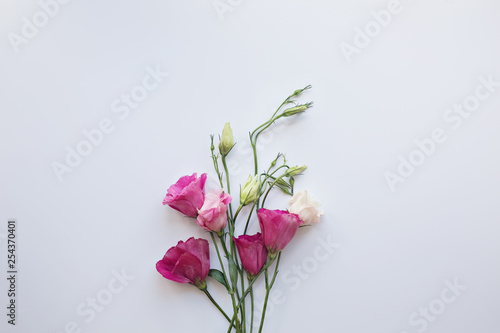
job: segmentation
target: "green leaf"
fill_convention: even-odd
[[[216,280],[228,289],[229,289],[226,279],[223,273],[220,271],[216,269],[210,269],[208,275]]]
[[[237,284],[238,272],[237,266],[236,265],[232,257],[230,256],[228,259],[229,273],[231,281],[233,288],[235,288]]]

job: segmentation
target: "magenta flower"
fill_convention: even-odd
[[[198,215],[196,222],[203,228],[208,231],[220,232],[226,227],[227,223],[227,206],[231,201],[232,199],[230,195],[226,193],[223,193],[223,189],[218,189],[210,192],[206,194],[204,203],[202,207],[198,211]]]
[[[179,241],[177,245],[169,249],[161,260],[157,262],[156,267],[157,271],[165,278],[180,283],[189,283],[194,285],[203,290],[206,286],[205,281],[208,275],[210,267],[209,254],[209,244],[207,240],[203,239],[196,239],[192,237],[185,242]]]
[[[177,210],[190,217],[197,217],[198,213],[198,209],[202,207],[205,197],[204,187],[207,176],[206,172],[198,178],[196,173],[192,173],[194,175],[181,177],[176,183],[169,188],[163,202],[164,205],[168,204],[172,208]]]
[[[237,238],[233,238],[239,254],[243,268],[251,275],[249,276],[254,276],[258,274],[266,262],[268,252],[263,242],[261,233],[258,233],[254,235],[242,235]]]
[[[282,210],[270,210],[262,208],[257,211],[258,218],[262,233],[263,242],[267,249],[272,255],[283,250],[293,237],[302,222],[297,214],[290,213]]]

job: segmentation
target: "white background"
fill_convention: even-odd
[[[225,122],[230,121],[238,143],[231,155],[234,190],[252,170],[247,133],[266,120],[289,93],[310,83],[313,87],[299,101],[314,101],[314,107],[291,121],[279,123],[261,139],[261,169],[279,152],[286,152],[290,165],[307,164],[309,168],[296,182],[296,189],[307,189],[321,204],[326,214],[319,225],[300,231],[285,250],[275,289],[283,292],[266,321],[266,332],[411,333],[415,332],[496,333],[500,331],[499,205],[500,193],[499,123],[500,91],[499,84],[457,128],[443,117],[453,105],[472,100],[481,77],[500,83],[500,3],[492,0],[402,1],[384,28],[371,15],[387,8],[389,1],[159,1],[69,1],[44,23],[38,1],[0,1],[0,155],[0,258],[2,273],[7,271],[7,219],[17,218],[18,271],[16,327],[7,324],[7,280],[0,274],[0,331],[5,332],[226,332],[227,322],[196,288],[162,279],[154,265],[171,246],[192,236],[210,238],[192,221],[161,203],[168,187],[185,174],[209,172],[207,187],[215,187],[209,148],[209,135],[220,133]],[[86,138],[81,131],[95,129],[103,119],[109,119],[114,127],[81,163],[59,179],[53,169],[54,162],[66,164],[67,147],[74,149]],[[418,157],[416,140],[427,140],[438,127],[446,136],[408,177],[390,189],[385,173],[397,174],[401,158]],[[128,115],[113,112],[112,103],[142,84],[149,68],[169,73]],[[88,300],[104,295],[117,272],[124,272],[130,279],[92,318],[77,312],[79,306],[89,310]],[[11,42],[13,34],[23,39],[23,26],[40,14],[42,25],[19,45]],[[221,287],[211,280],[208,285],[228,312],[230,304]],[[337,244],[333,251],[315,257],[315,248],[328,241]],[[269,208],[286,208],[286,198],[277,193]],[[373,28],[366,46],[359,41],[359,29]],[[357,44],[357,52],[346,56],[341,46]],[[437,314],[428,320],[419,313],[431,306]],[[453,292],[446,283],[457,283],[467,289]]]

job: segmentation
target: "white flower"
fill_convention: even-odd
[[[290,206],[288,210],[291,213],[297,214],[302,221],[304,222],[301,226],[314,224],[319,222],[321,216],[325,213],[317,208],[321,205],[316,201],[309,195],[307,191],[299,191],[294,195],[290,201]]]

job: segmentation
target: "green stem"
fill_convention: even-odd
[[[242,308],[241,316],[241,320],[243,327],[243,331],[246,333],[246,311],[245,302],[243,299]],[[245,288],[244,277],[242,273],[240,274],[241,278],[241,280],[240,278],[242,289],[240,290],[245,290]]]
[[[261,333],[263,328],[264,318],[265,320],[265,315],[267,307],[268,299],[270,291],[270,289],[268,288],[266,288],[265,301],[263,308],[263,311],[260,324],[260,327],[258,332]]]
[[[254,300],[253,287],[250,287],[251,305],[251,318],[250,329],[250,333],[254,332],[253,331],[254,312]]]
[[[241,303],[245,298],[249,292],[250,292],[251,288],[260,275],[265,271],[265,269],[269,268],[273,263],[276,258],[273,258],[268,261],[258,274],[254,276],[252,280],[249,284],[249,285],[245,291],[242,295],[239,303],[238,306],[239,307]]]
[[[284,174],[280,176],[274,181],[274,182],[270,184],[269,188],[266,193],[262,202],[262,206],[264,206],[265,200],[266,202],[267,197],[270,192],[272,188],[278,180],[282,179],[284,175]]]
[[[236,252],[235,244],[233,240],[232,239],[230,243],[231,251],[231,256],[233,256],[233,260],[237,268],[238,273],[241,277],[242,285],[242,290],[246,290],[244,288],[243,276],[242,269],[239,267],[242,267],[239,262]],[[242,310],[241,315],[241,322],[243,326],[245,323],[245,301],[241,300],[238,288],[236,285],[235,290],[238,301],[238,310],[241,303],[241,305]]]
[[[214,138],[212,134],[211,137],[211,144],[212,158],[214,166],[214,168],[218,176],[219,181],[222,189],[223,188],[224,188],[223,182],[219,168],[218,161],[218,155],[217,157],[214,153],[214,149],[213,140]]]
[[[259,174],[258,173],[258,168],[257,157],[256,146],[257,140],[259,135],[269,127],[277,120],[283,116],[283,114],[278,115],[279,110],[286,104],[293,102],[292,98],[299,95],[305,90],[309,89],[312,87],[309,85],[305,87],[297,90],[292,94],[286,98],[276,110],[270,119],[256,128],[250,135],[250,141],[252,145],[254,155],[254,159],[255,175]]]
[[[275,268],[275,270],[271,283],[269,283],[268,278],[268,274],[267,267],[265,272],[266,276],[266,293],[265,298],[262,315],[260,323],[259,331],[257,332],[261,333],[262,331],[266,313],[267,306],[269,295],[271,289],[274,284],[278,272],[278,268],[281,256],[281,251],[278,255],[278,259]]]
[[[254,175],[257,175],[258,173],[258,161],[256,147],[256,141],[255,143],[251,141],[253,151],[254,159]]]
[[[222,155],[222,160],[226,176],[227,192],[229,195],[231,192],[230,187],[230,183],[229,174],[227,166],[226,159],[224,155]],[[234,220],[233,216],[232,207],[231,203],[229,203],[229,208],[231,219],[234,225]]]
[[[222,270],[225,278],[226,278],[226,281],[230,281],[228,276],[226,273],[225,268],[223,264],[219,249],[213,233],[212,231],[210,234],[215,247],[216,251],[219,261]],[[224,244],[222,237],[221,238],[221,243]],[[226,245],[222,246],[225,247],[225,246]]]
[[[250,135],[250,141],[252,146],[254,158],[254,174],[257,175],[258,173],[258,163],[256,147],[257,140],[259,135],[270,126],[271,126],[273,122],[280,118],[281,116],[276,117],[276,115],[285,103],[287,103],[290,98],[290,95],[279,107],[272,116],[271,119],[261,125],[254,130]]]
[[[231,323],[231,320],[219,305],[213,298],[206,288],[202,290],[205,294],[210,300],[224,316],[228,321],[229,322]]]
[[[237,217],[243,207],[244,206],[240,204],[240,205],[237,210],[234,216],[233,222],[235,223]]]
[[[280,262],[280,260],[282,252],[279,252],[277,262],[275,268],[275,270],[272,281],[271,280],[270,288],[272,288],[274,284],[278,273],[278,269]]]
[[[267,308],[268,301],[270,290],[268,278],[268,269],[265,270],[265,275],[266,291],[264,304],[262,312],[262,315],[258,332],[261,333],[263,326],[264,321]]]
[[[251,217],[255,207],[256,207],[257,201],[256,199],[253,204],[248,216],[245,227],[244,232],[243,234],[246,235],[250,220]]]
[[[230,321],[230,326],[229,331],[230,331],[234,321],[234,316],[236,316],[241,302],[238,291],[232,283],[230,276],[228,277],[225,271],[219,251],[217,245],[216,246],[217,253],[223,270],[224,275],[226,279],[230,285],[230,290],[229,292],[231,297],[233,308],[233,320]],[[229,261],[230,254],[227,249],[226,245],[224,241],[223,236],[219,236],[224,252]],[[236,318],[236,326],[238,327],[240,326],[240,322],[238,318]],[[235,294],[235,289],[238,297],[238,306],[236,303]],[[215,245],[216,243],[215,238],[212,232],[211,234],[212,239]],[[242,332],[238,329],[237,327],[237,332]],[[231,239],[231,244],[233,243]],[[232,251],[231,254],[232,257]]]

